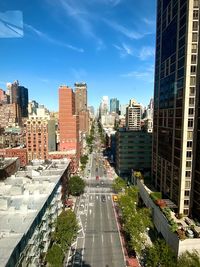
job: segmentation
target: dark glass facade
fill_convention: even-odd
[[[162,191],[166,195],[178,206],[178,212],[187,215],[190,213],[191,202],[189,196],[186,203],[184,191],[191,191],[191,180],[192,178],[194,138],[193,133],[194,129],[195,101],[196,80],[197,70],[196,60],[198,39],[195,37],[198,32],[198,16],[195,12],[199,13],[199,6],[195,7],[195,1],[191,0],[157,0],[157,23],[156,46],[155,73],[154,98],[153,157],[152,172],[154,184],[158,190]]]

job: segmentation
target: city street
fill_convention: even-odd
[[[88,175],[85,179],[87,185],[85,189],[85,193],[80,198],[79,205],[78,203],[77,217],[79,221],[80,230],[76,242],[72,245],[72,249],[66,267],[76,267],[80,266],[85,267],[121,267],[126,266],[125,264],[123,252],[119,233],[114,210],[112,198],[112,182],[113,178],[108,177],[107,174],[102,154],[98,152],[92,153],[88,164],[89,166],[87,171]]]

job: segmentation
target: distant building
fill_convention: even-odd
[[[153,130],[153,99],[151,99],[150,102],[145,111],[144,117],[143,122],[144,120],[144,126],[147,132],[152,132]]]
[[[119,114],[119,100],[116,99],[118,98],[111,98],[110,101],[110,111],[111,113],[114,112],[118,114]]]
[[[28,106],[28,114],[31,115],[37,115],[37,109],[39,105],[35,100],[31,100],[33,101],[29,101]]]
[[[77,82],[74,84],[75,88],[75,111],[77,115],[78,115],[80,111],[87,110],[87,84],[85,83],[79,83]]]
[[[15,126],[21,125],[22,120],[21,115],[21,110],[18,104],[14,103],[12,104],[0,104],[0,128],[10,127]]]
[[[125,116],[126,116],[126,112],[128,105],[129,104],[123,104],[125,105],[120,105],[120,115]]]
[[[28,117],[28,89],[23,86],[20,86],[18,81],[13,82],[15,83],[7,83],[7,92],[10,98],[10,104],[16,103],[17,104],[18,104],[21,110],[21,116],[24,117]]]
[[[152,134],[148,133],[144,131],[128,131],[125,129],[121,129],[116,132],[116,170],[118,175],[123,176],[127,176],[131,175],[132,170],[149,171],[150,173],[151,167],[152,145]]]
[[[94,117],[95,113],[95,110],[93,106],[89,106],[88,109],[90,113],[90,116],[93,117]]]
[[[79,117],[79,131],[86,133],[89,131],[89,122],[90,116],[89,111],[87,107],[87,84],[85,83],[76,83],[74,84],[75,88],[75,107],[76,115],[80,116]]]
[[[8,104],[9,102],[9,97],[3,89],[0,89],[0,104]]]
[[[28,161],[30,161],[36,159],[48,159],[48,152],[51,151],[55,151],[56,149],[56,145],[55,124],[55,120],[45,119],[36,118],[32,118],[27,120],[25,124],[26,130],[26,144],[28,156]]]
[[[104,96],[103,95],[102,100],[100,104],[99,111],[99,116],[101,119],[101,116],[106,115],[108,114],[109,108],[109,100],[108,96]]]
[[[138,103],[133,99],[131,99],[127,108],[126,113],[126,126],[128,130],[139,131],[141,130],[141,105]]]
[[[27,155],[27,149],[25,148],[17,147],[15,148],[8,148],[0,149],[0,157],[13,158],[17,158],[15,157],[19,158],[20,164],[21,167],[26,166],[28,162]]]

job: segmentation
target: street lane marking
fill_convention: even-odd
[[[102,235],[102,244],[104,242],[103,233]]]

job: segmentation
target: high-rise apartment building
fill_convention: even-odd
[[[199,56],[198,50],[199,34],[199,0],[157,0],[157,24],[156,47],[155,81],[154,94],[154,111],[153,134],[153,164],[152,172],[155,186],[173,201],[177,206],[177,213],[187,215],[193,210],[193,214],[199,217],[200,205],[200,176],[199,151],[200,141],[198,120],[194,118],[199,116],[198,106],[199,104],[199,73],[197,69],[197,64]],[[196,157],[196,166],[195,163],[195,152],[197,152]]]
[[[119,114],[119,100],[116,99],[118,98],[111,98],[110,101],[110,111],[111,113],[114,112],[118,114]]]
[[[60,150],[63,151],[70,151],[76,153],[74,154],[79,153],[79,119],[77,115],[75,115],[75,95],[73,91],[70,87],[66,86],[60,86],[59,91],[59,119],[60,141]]]
[[[129,105],[126,110],[126,128],[129,130],[140,131],[141,129],[141,105],[138,103],[133,99],[131,99],[129,103]]]
[[[87,84],[85,83],[78,83],[78,82],[74,84],[75,88],[75,111],[77,116],[78,114],[79,118],[79,130],[84,133],[88,132],[89,128],[89,112],[87,108]]]
[[[19,103],[18,103],[21,109],[22,118],[23,117],[28,117],[28,89],[23,86],[18,86],[19,96]]]
[[[28,117],[28,89],[23,86],[20,86],[18,81],[14,81],[14,83],[7,83],[7,93],[9,96],[10,100],[10,104],[16,103],[17,104],[20,106],[21,112],[22,117]]]
[[[75,88],[75,109],[77,116],[80,111],[87,110],[87,84],[85,83],[79,83],[77,82],[74,84]]]
[[[109,110],[109,100],[108,96],[103,96],[102,99],[100,106],[99,113],[100,118],[102,115],[107,115]]]

